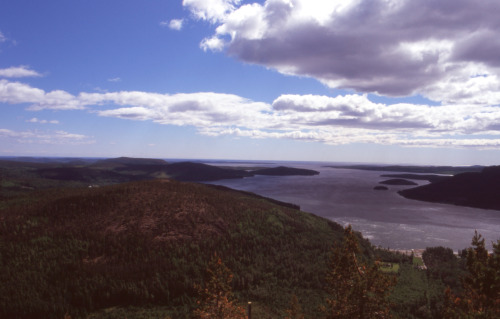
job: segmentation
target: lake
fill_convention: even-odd
[[[440,246],[449,247],[456,251],[470,246],[475,228],[485,238],[488,249],[492,249],[491,242],[500,239],[500,211],[487,210],[432,203],[406,199],[397,194],[398,190],[415,186],[395,186],[387,185],[389,191],[377,191],[372,189],[381,181],[388,179],[380,176],[391,172],[369,171],[323,167],[327,164],[309,163],[279,163],[275,165],[264,164],[268,167],[281,165],[318,170],[321,175],[311,176],[257,176],[249,178],[217,181],[212,183],[250,192],[282,201],[300,205],[301,210],[330,219],[345,226],[351,224],[355,230],[359,231],[375,245],[393,249],[422,249],[427,247]],[[255,164],[215,163],[210,165],[256,166]],[[428,183],[421,181],[414,181],[420,184]]]

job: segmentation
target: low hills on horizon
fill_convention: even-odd
[[[261,175],[285,176],[298,175],[307,175],[312,176],[320,173],[313,170],[279,166],[280,167],[221,167],[195,162],[176,162],[170,163],[161,159],[137,158],[124,157],[105,159],[38,158],[26,158],[0,159],[0,196],[9,196],[27,192],[36,189],[55,187],[99,186],[126,182],[166,178],[184,181],[204,182],[225,179],[236,179]]]
[[[182,181],[204,182],[225,179],[247,178],[258,175],[285,176],[310,176],[319,175],[317,171],[306,169],[280,166],[272,167],[260,167],[248,165],[244,167],[223,167],[194,162],[170,162],[160,159],[123,157],[106,159],[70,158],[37,158],[20,157],[16,158],[0,158],[0,198],[6,198],[38,189],[58,187],[100,186],[135,181],[169,178]],[[499,166],[484,167],[480,166],[459,167],[447,166],[405,166],[349,165],[347,166],[326,166],[328,167],[391,172],[380,176],[394,178],[382,183],[415,185],[411,180],[428,180],[430,184],[398,191],[401,196],[411,199],[487,209],[500,210],[500,194],[496,190],[500,188]],[[375,188],[382,189],[382,185]]]
[[[420,166],[410,165],[377,165],[359,164],[354,165],[328,165],[327,167],[347,169],[351,169],[373,171],[398,172],[407,173],[416,175],[429,174],[435,174],[448,175],[450,176],[466,172],[479,172],[483,170],[485,166],[478,165],[468,166],[436,166],[424,165]]]

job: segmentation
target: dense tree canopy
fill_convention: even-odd
[[[493,244],[493,253],[491,254],[486,250],[484,238],[476,231],[472,241],[472,247],[467,249],[466,262],[467,275],[462,279],[463,294],[459,295],[455,295],[448,289],[446,293],[447,298],[447,302],[443,312],[443,317],[448,318],[500,318],[500,240]]]
[[[231,283],[233,279],[233,275],[230,269],[225,266],[220,258],[214,255],[207,268],[207,282],[205,283],[205,287],[199,287],[200,298],[198,301],[199,308],[195,310],[194,315],[195,318],[206,319],[224,319],[228,318],[237,319],[246,319],[245,311],[242,307],[238,305],[233,295]]]
[[[390,308],[386,297],[389,293],[389,289],[394,283],[393,279],[380,271],[377,263],[370,265],[361,261],[359,257],[360,252],[357,239],[350,225],[345,228],[343,240],[341,244],[334,247],[329,269],[326,280],[328,284],[327,291],[329,295],[326,301],[327,305],[324,309],[327,318],[357,318],[361,319],[366,318],[390,318]]]

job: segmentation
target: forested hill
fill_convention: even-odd
[[[120,157],[117,158],[101,159],[92,164],[91,166],[96,167],[115,167],[133,165],[166,165],[169,163],[164,160],[160,159],[142,158]]]
[[[0,198],[11,197],[39,189],[60,187],[100,186],[126,182],[168,178],[180,181],[213,181],[225,179],[236,179],[258,175],[318,175],[317,171],[287,167],[282,167],[259,169],[255,167],[221,167],[195,162],[177,162],[169,163],[160,159],[119,157],[108,159],[70,159],[64,158],[60,159],[28,158],[0,158]]]
[[[500,210],[500,166],[493,166],[491,167],[486,167],[480,172],[471,172],[458,174],[452,177],[426,185],[410,189],[403,190],[398,193],[407,198],[412,199],[474,207],[488,209]]]
[[[331,246],[342,237],[343,228],[338,224],[260,197],[232,190],[170,180],[157,180],[128,183],[96,188],[51,189],[22,196],[0,202],[0,318],[62,318],[66,312],[74,319],[114,307],[151,307],[165,310],[173,318],[188,317],[196,299],[195,286],[202,283],[208,262],[215,252],[234,273],[233,288],[240,301],[254,301],[256,311],[260,309],[274,317],[281,317],[293,292],[303,303],[304,312],[314,318],[324,298],[323,286],[328,256]],[[364,255],[370,259],[373,252],[368,242],[361,239]]]

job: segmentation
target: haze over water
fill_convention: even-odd
[[[351,224],[355,230],[359,231],[375,245],[393,249],[419,249],[436,246],[445,246],[455,250],[469,247],[475,228],[486,239],[487,247],[491,250],[491,242],[500,238],[500,211],[478,209],[426,202],[406,199],[397,194],[398,190],[415,186],[388,186],[389,191],[376,191],[372,189],[381,181],[390,179],[379,176],[393,172],[366,171],[347,169],[330,168],[317,164],[287,164],[289,166],[313,169],[320,171],[320,175],[312,176],[258,176],[242,179],[215,181],[214,184],[223,185],[231,188],[253,192],[260,195],[300,205],[301,210],[327,218],[344,225]],[[428,182],[415,181],[421,185]]]

